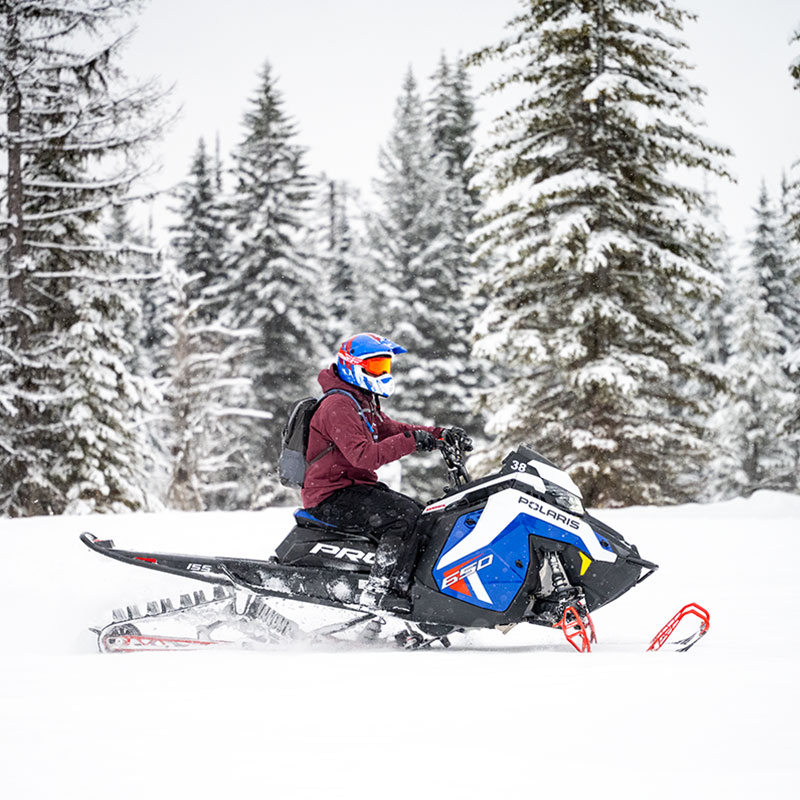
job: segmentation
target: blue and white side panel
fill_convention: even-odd
[[[484,509],[465,514],[456,521],[433,572],[434,581],[444,594],[486,609],[506,611],[524,583],[530,560],[529,536],[533,535],[572,545],[592,560],[615,562],[616,557],[609,544],[584,521],[542,501],[513,489],[506,489],[490,497]]]

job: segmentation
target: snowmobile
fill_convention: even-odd
[[[406,648],[427,647],[438,641],[448,647],[450,634],[475,629],[497,629],[505,633],[520,622],[561,628],[570,644],[584,653],[597,638],[590,613],[613,601],[654,573],[659,566],[645,559],[621,534],[585,511],[580,490],[566,472],[529,447],[521,445],[504,459],[498,472],[473,481],[466,470],[464,445],[456,436],[446,436],[438,445],[450,479],[443,495],[427,504],[419,519],[421,542],[410,588],[410,610],[389,615],[359,606],[360,594],[366,584],[378,543],[377,536],[331,526],[302,509],[295,511],[295,524],[270,558],[265,560],[129,551],[84,532],[80,539],[94,551],[122,562],[214,584],[214,599],[207,600],[202,592],[182,596],[177,608],[168,600],[149,602],[146,615],[134,607],[115,610],[112,623],[97,631],[101,650],[161,649],[234,644],[211,634],[235,620],[237,642],[266,643],[298,637],[325,638],[360,627],[362,639],[375,639],[389,616],[403,624],[396,641]],[[352,613],[347,621],[306,633],[274,608],[273,600],[291,600]],[[164,622],[188,622],[198,630],[192,637],[164,631]],[[152,623],[162,625],[154,634]]]

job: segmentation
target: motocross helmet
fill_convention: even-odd
[[[337,361],[337,368],[340,378],[348,383],[383,397],[389,397],[394,391],[394,383],[391,373],[391,359],[393,355],[407,352],[406,349],[384,337],[370,333],[360,333],[343,342],[338,352]]]

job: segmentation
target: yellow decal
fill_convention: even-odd
[[[591,564],[592,560],[582,552],[580,552],[581,560],[582,562],[580,574],[582,576],[584,575]]]

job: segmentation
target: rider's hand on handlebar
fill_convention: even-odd
[[[443,437],[447,441],[448,439],[454,442],[457,442],[460,448],[465,451],[471,451],[473,448],[473,443],[471,438],[463,428],[455,426],[444,431]]]
[[[416,444],[417,451],[431,451],[437,448],[436,440],[430,432],[423,430],[414,430],[413,434]]]

